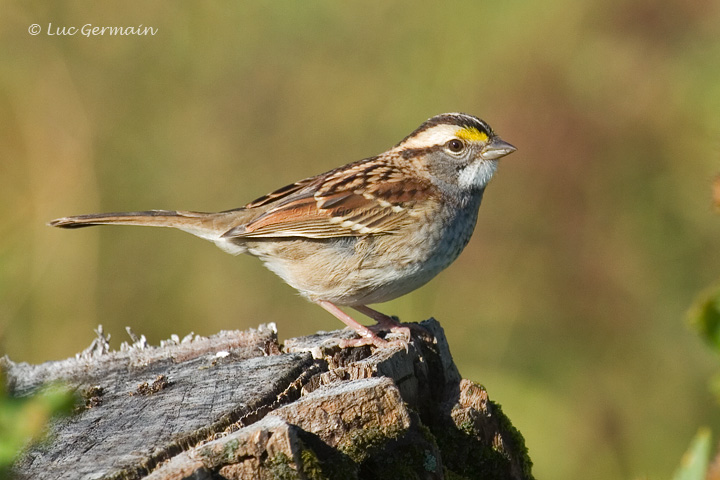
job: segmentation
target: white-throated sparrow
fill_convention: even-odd
[[[211,241],[232,254],[248,253],[261,259],[267,267],[311,301],[320,305],[357,332],[361,338],[350,344],[385,344],[384,340],[339,309],[338,305],[351,307],[376,320],[382,328],[399,328],[397,321],[366,306],[396,298],[422,286],[454,261],[468,242],[474,229],[484,189],[495,172],[498,159],[514,151],[515,147],[501,140],[483,120],[467,114],[451,113],[432,117],[394,147],[379,155],[352,163],[284,187],[236,209],[215,213],[159,210],[85,215],[61,218],[50,222],[51,226],[71,228],[102,224],[117,224],[173,227]]]

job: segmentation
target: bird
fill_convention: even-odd
[[[172,227],[210,241],[231,254],[248,254],[259,258],[265,266],[310,301],[325,309],[357,333],[357,338],[344,340],[342,346],[371,345],[381,349],[390,343],[379,335],[387,330],[402,333],[409,339],[409,329],[394,318],[369,307],[405,295],[427,283],[456,259],[468,243],[474,230],[485,188],[495,173],[499,159],[515,151],[515,147],[498,136],[486,122],[475,116],[462,113],[446,113],[431,117],[393,147],[378,155],[353,162],[280,188],[241,207],[215,213],[165,210],[89,214],[59,218],[48,223],[52,227],[75,228],[106,224]],[[370,327],[363,325],[342,310],[340,306],[349,307],[378,322]]]

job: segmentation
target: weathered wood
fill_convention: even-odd
[[[208,338],[193,337],[167,342],[161,347],[149,347],[142,338],[112,353],[101,333],[87,352],[73,359],[39,365],[16,364],[5,358],[1,361],[11,393],[24,396],[50,380],[62,380],[85,395],[86,406],[71,417],[53,423],[51,441],[29,449],[13,466],[19,479],[243,479],[428,478],[491,478],[530,479],[530,466],[521,437],[480,385],[461,379],[451,357],[443,331],[435,320],[421,323],[429,333],[424,340],[415,336],[406,349],[399,345],[382,349],[338,347],[340,339],[352,334],[344,330],[287,340],[281,349],[272,326],[246,332],[224,332]]]

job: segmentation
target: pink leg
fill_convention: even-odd
[[[349,340],[341,342],[341,347],[369,345],[373,345],[379,348],[386,347],[389,343],[379,337],[367,327],[359,323],[332,303],[327,301],[319,300],[315,302],[355,331],[361,338],[353,340]]]
[[[369,307],[363,305],[363,306],[352,307],[359,312],[373,319],[377,322],[377,324],[368,328],[374,331],[382,331],[386,330],[395,333],[399,333],[405,336],[409,342],[411,338],[411,332],[415,332],[427,338],[431,338],[431,335],[426,329],[419,325],[413,324],[404,324],[396,320],[392,317],[375,310]]]
[[[359,312],[373,319],[378,323],[378,327],[382,329],[388,329],[400,327],[402,324],[393,318],[387,315],[373,309],[369,307],[363,305],[361,306],[352,307]]]
[[[403,335],[405,338],[404,342],[407,350],[407,344],[411,339],[411,329],[391,317],[369,307],[363,305],[354,307],[353,308],[359,312],[375,320],[377,324],[370,327],[371,330],[376,331],[381,331],[385,330]]]

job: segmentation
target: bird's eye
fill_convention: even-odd
[[[464,144],[461,140],[457,139],[451,139],[446,145],[448,149],[452,152],[457,153],[461,152],[464,148]]]

